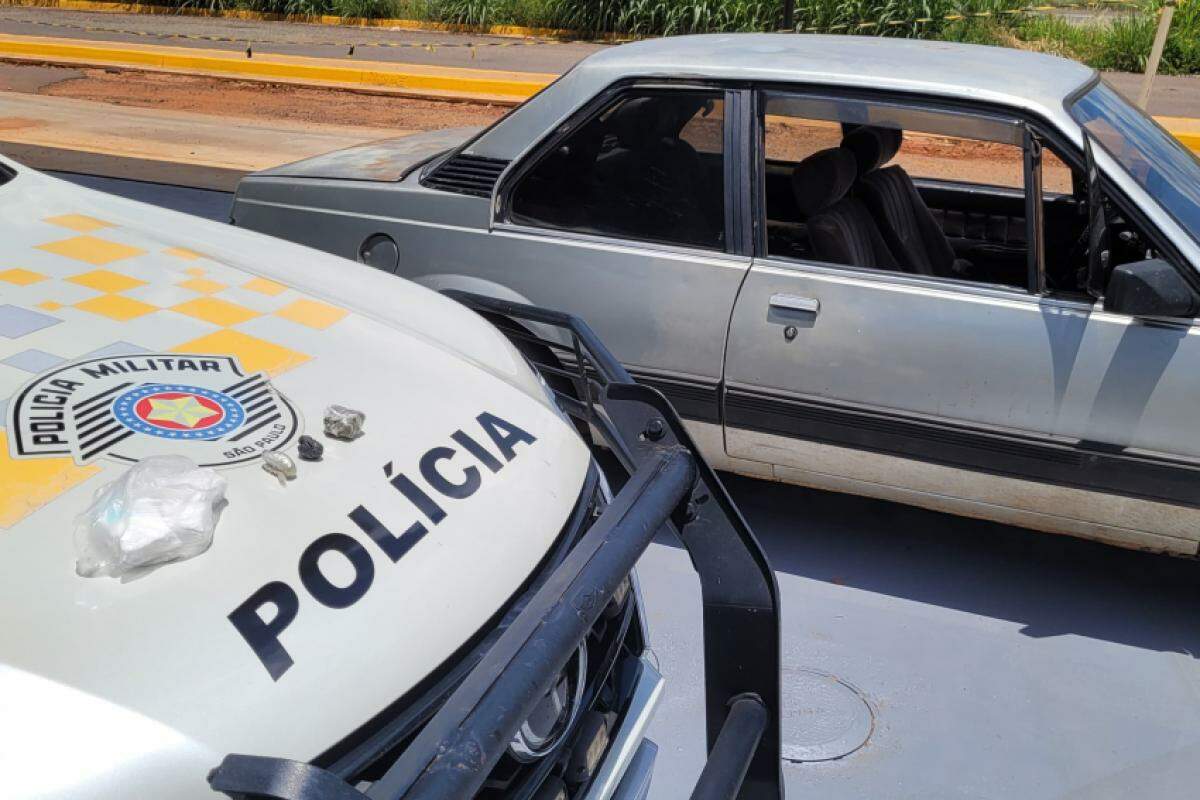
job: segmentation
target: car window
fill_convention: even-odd
[[[723,152],[724,126],[724,98],[710,98],[713,107],[706,113],[696,113],[685,123],[679,134],[679,139],[688,144],[699,153],[721,156]]]
[[[1111,87],[1102,82],[1081,96],[1070,108],[1071,114],[1147,193],[1154,197],[1194,239],[1200,242],[1200,159],[1144,113],[1129,104]]]
[[[1049,194],[1069,195],[1074,193],[1076,183],[1076,177],[1071,167],[1049,147],[1045,146],[1042,151],[1042,173],[1043,191]]]
[[[817,119],[810,119],[785,113],[770,113],[765,118],[765,136],[764,143],[766,159],[770,162],[796,163],[822,150],[839,147],[843,135],[841,123]]]
[[[1019,145],[940,134],[929,134],[913,131],[904,137],[903,143],[893,162],[901,166],[915,179],[949,181],[1020,190],[1024,190],[1024,149]],[[1073,190],[1071,169],[1049,149],[1044,148],[1042,164],[1042,183],[1045,193],[1071,194]]]
[[[1015,119],[837,98],[766,91],[762,117],[767,255],[1023,288],[1028,284],[1028,254],[1025,212],[1024,129]],[[1071,190],[1070,170],[1066,170],[1047,191]]]
[[[511,221],[527,225],[598,235],[716,249],[724,248],[724,123],[723,93],[715,91],[636,90],[625,93],[543,155],[533,168],[517,182],[511,196]]]
[[[892,163],[899,165],[914,179],[940,180],[1024,190],[1024,167],[1023,148],[1017,145],[906,130],[901,148]]]

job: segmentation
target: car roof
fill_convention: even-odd
[[[1054,56],[1009,48],[885,37],[797,34],[709,34],[648,39],[602,50],[586,58],[564,76],[466,148],[472,154],[511,159],[602,90],[616,82],[637,78],[660,78],[810,84],[904,92],[1011,106],[1053,120],[1075,137],[1063,101],[1095,78],[1095,71],[1079,63]]]
[[[674,74],[710,79],[834,83],[932,92],[969,98],[981,91],[1012,93],[1040,103],[1059,103],[1091,78],[1095,72],[1082,64],[1055,56],[1002,47],[871,36],[767,34],[675,36],[646,40],[600,51],[580,63],[578,70],[628,76]]]

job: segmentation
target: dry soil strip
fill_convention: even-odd
[[[93,101],[0,92],[0,149],[35,168],[60,168],[69,154],[79,162],[102,163],[106,156],[115,166],[97,174],[111,174],[119,164],[132,160],[143,164],[142,179],[174,183],[180,166],[189,168],[190,173],[211,175],[199,187],[231,190],[240,176],[246,173],[386,137],[411,133],[404,129],[388,130],[279,121],[242,120],[235,126],[222,117],[188,112],[121,107]]]

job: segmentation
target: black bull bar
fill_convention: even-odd
[[[619,464],[625,483],[599,518],[535,594],[529,603],[378,781],[362,791],[314,764],[269,757],[230,754],[208,775],[211,788],[235,798],[271,798],[275,800],[398,800],[468,798],[475,796],[516,731],[550,687],[646,547],[665,525],[683,543],[700,578],[703,612],[706,723],[709,756],[691,795],[694,800],[782,798],[780,735],[780,611],[777,585],[767,557],[714,472],[699,454],[673,408],[659,392],[635,383],[584,322],[563,313],[455,291],[445,293],[493,321],[517,344],[552,387],[563,410],[601,436]]]

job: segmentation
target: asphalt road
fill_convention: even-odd
[[[895,505],[728,476],[727,484],[773,560],[784,601],[783,639],[784,747],[794,759],[815,759],[853,749],[841,759],[784,763],[788,797],[843,799],[1056,798],[1193,798],[1200,783],[1200,563],[1138,553]],[[685,553],[670,541],[653,544],[639,565],[654,653],[668,681],[667,693],[649,733],[661,748],[651,797],[666,800],[686,796],[704,758],[698,588]],[[80,184],[220,220],[228,216],[229,196],[219,192],[65,175]]]

